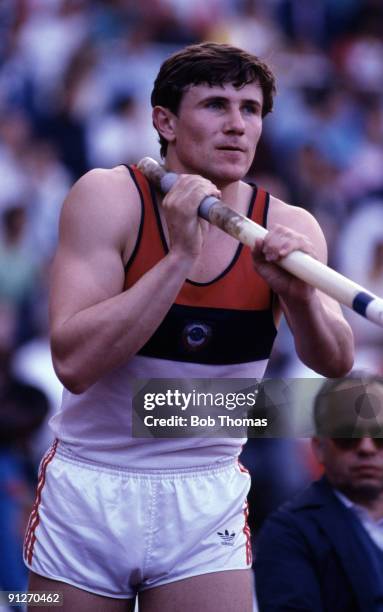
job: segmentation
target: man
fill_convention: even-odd
[[[167,169],[181,175],[163,200],[136,168],[91,171],[74,186],[65,203],[62,214],[59,246],[52,273],[51,320],[52,350],[56,371],[66,387],[62,411],[52,424],[58,440],[42,464],[43,494],[32,516],[26,539],[25,559],[32,571],[30,589],[63,589],[68,609],[132,610],[137,591],[143,612],[162,610],[204,610],[247,611],[252,609],[249,532],[245,522],[249,477],[236,461],[243,441],[232,439],[200,439],[146,440],[131,438],[131,381],[135,378],[262,378],[276,332],[279,302],[292,328],[299,356],[310,366],[333,377],[344,373],[352,366],[352,334],[335,303],[277,268],[275,261],[298,247],[325,260],[326,246],[319,227],[307,212],[287,205],[241,181],[251,166],[262,127],[263,116],[273,108],[274,80],[268,68],[255,57],[230,46],[206,43],[186,48],[168,59],[161,68],[152,92],[153,118]],[[198,218],[196,209],[205,195],[215,195],[270,228],[269,237],[255,248],[255,273],[250,251],[241,248],[235,240]],[[52,497],[60,492],[62,503]]]
[[[314,416],[317,435],[312,440],[314,453],[324,468],[324,476],[289,503],[282,507],[267,520],[260,533],[257,544],[256,573],[257,595],[261,612],[294,611],[327,612],[377,612],[383,610],[383,378],[372,376],[359,377],[355,374],[346,379],[326,381],[314,404]]]

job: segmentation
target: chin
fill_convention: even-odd
[[[220,183],[229,183],[236,182],[242,180],[247,173],[247,171],[242,168],[235,167],[231,166],[226,168],[221,166],[219,168],[215,168],[207,171],[212,178],[212,182],[216,181]]]
[[[370,501],[375,499],[381,495],[383,489],[382,484],[379,480],[372,478],[363,478],[352,481],[354,482],[346,484],[343,488],[339,487],[341,491],[343,489],[344,493],[352,499],[356,499],[362,501]]]
[[[380,496],[382,491],[382,487],[375,482],[371,481],[372,482],[363,481],[365,482],[359,484],[355,489],[358,496],[361,501],[372,501],[376,499]]]

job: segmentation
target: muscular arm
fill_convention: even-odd
[[[271,217],[271,230],[265,241],[257,246],[255,256],[257,269],[278,295],[283,310],[293,335],[297,354],[306,365],[326,377],[339,377],[344,375],[351,369],[353,361],[353,337],[350,327],[343,317],[339,304],[332,299],[282,270],[273,263],[295,249],[304,250],[324,263],[327,263],[327,247],[322,231],[313,217],[305,210],[287,205],[273,198],[274,210]]]
[[[142,347],[162,321],[176,297],[200,248],[198,239],[199,221],[194,210],[204,193],[217,193],[202,179],[181,179],[164,202],[173,224],[169,231],[171,244],[169,253],[133,286],[124,292],[124,264],[133,250],[137,236],[140,218],[139,197],[126,169],[118,168],[113,170],[96,170],[85,175],[72,189],[64,205],[60,225],[59,245],[52,271],[50,310],[51,342],[53,359],[56,371],[63,384],[73,392],[80,393],[106,373],[125,362]],[[190,203],[186,207],[183,197]]]

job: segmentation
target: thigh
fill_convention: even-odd
[[[140,496],[140,481],[133,481],[118,470],[106,469],[98,465],[73,460],[60,452],[58,447],[57,454],[48,465],[38,488],[37,502],[32,513],[25,540],[25,562],[32,572],[91,593],[117,601],[121,598],[134,599],[136,591],[136,585],[140,583],[142,562],[145,551],[142,544],[145,538],[138,522],[136,509]]]
[[[139,595],[140,612],[197,612],[253,612],[253,574],[251,570],[233,570],[212,573],[196,576],[143,591]]]
[[[44,607],[45,612],[57,612],[58,608],[62,612],[72,612],[76,610],[81,610],[81,612],[134,612],[135,599],[118,599],[101,596],[78,588],[63,582],[53,580],[43,577],[31,572],[29,582],[28,591],[51,591],[63,593],[63,605],[59,607]],[[34,608],[29,611],[34,612]]]

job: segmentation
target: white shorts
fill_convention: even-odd
[[[231,459],[210,466],[175,470],[128,470],[95,463],[78,458],[56,441],[41,462],[36,500],[27,529],[24,548],[25,564],[37,574],[67,583],[93,593],[116,598],[133,598],[138,591],[205,573],[249,568],[251,564],[250,531],[246,521],[248,512],[246,498],[250,484],[248,472],[238,462]]]

